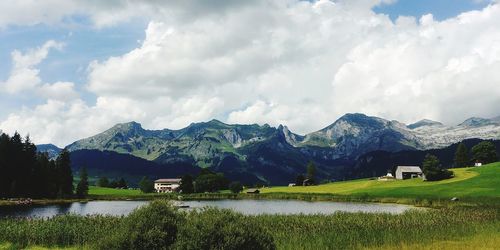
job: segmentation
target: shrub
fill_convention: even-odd
[[[175,245],[175,249],[225,249],[229,250],[234,249],[276,249],[272,236],[264,230],[253,220],[251,220],[247,217],[229,210],[223,210],[212,208],[207,208],[200,211],[191,211],[187,216],[186,224],[180,229],[177,241]]]
[[[178,230],[178,226],[182,223],[184,219],[181,213],[176,210],[167,200],[157,200],[151,202],[149,205],[139,208],[134,211],[125,219],[123,227],[117,230],[98,244],[97,248],[102,249],[169,249],[176,239]]]
[[[230,182],[229,189],[230,189],[232,193],[240,193],[243,189],[243,187],[241,183],[239,182],[232,182],[231,184]]]

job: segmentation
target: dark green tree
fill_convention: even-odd
[[[307,166],[307,178],[311,183],[315,183],[316,166],[315,166],[314,162],[310,161]]]
[[[232,181],[229,185],[229,189],[230,189],[232,193],[240,193],[243,189],[243,187],[241,183],[237,181],[233,182]]]
[[[196,179],[194,183],[195,192],[197,193],[210,192],[215,192],[228,187],[228,182],[229,182],[224,176],[222,173],[202,172]]]
[[[63,198],[73,195],[73,177],[71,169],[71,165],[70,154],[66,149],[63,149],[57,158],[56,163],[58,184],[58,196]]]
[[[304,182],[305,178],[303,174],[299,174],[296,178],[295,183],[298,186],[302,186]]]
[[[118,189],[119,188],[126,189],[128,188],[128,186],[124,178],[120,178],[117,184]]]
[[[191,175],[184,175],[181,179],[181,181],[179,189],[180,189],[182,193],[187,194],[193,193],[194,191],[193,179]]]
[[[148,177],[144,176],[139,183],[139,186],[140,190],[144,193],[150,193],[154,192],[154,184]]]
[[[80,174],[80,179],[78,185],[77,183],[76,192],[75,191],[76,195],[79,198],[85,198],[88,194],[89,185],[88,180],[88,176],[86,168],[85,167],[81,169]]]
[[[110,185],[109,181],[107,177],[100,177],[97,182],[96,185],[100,187],[109,187]]]
[[[454,163],[455,163],[455,167],[460,168],[467,167],[468,163],[469,165],[468,151],[466,146],[463,142],[458,145],[457,150],[455,154]]]
[[[498,161],[498,157],[495,145],[492,142],[488,141],[484,141],[472,147],[472,150],[473,160],[477,162],[482,162],[480,163],[486,164]]]
[[[435,181],[444,179],[451,178],[453,174],[451,171],[444,169],[441,168],[441,165],[439,160],[435,155],[427,154],[424,159],[423,164],[422,162],[423,170],[426,180],[431,181]]]

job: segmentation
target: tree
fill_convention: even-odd
[[[296,178],[295,184],[298,186],[302,186],[305,179],[304,175],[303,174],[299,174]]]
[[[139,183],[139,187],[142,192],[145,193],[152,193],[154,190],[154,184],[150,179],[145,176],[144,176]]]
[[[107,177],[100,177],[96,184],[97,186],[102,187],[109,187],[110,185],[109,181]]]
[[[488,141],[484,141],[472,147],[472,150],[473,160],[481,163],[486,164],[498,161],[498,157],[495,145],[492,142]]]
[[[120,188],[127,189],[128,187],[128,186],[124,178],[120,178],[117,184],[117,187]]]
[[[86,168],[85,167],[81,169],[80,174],[80,180],[76,188],[76,196],[79,198],[85,198],[88,194],[89,185],[88,180],[88,176]]]
[[[458,145],[454,160],[455,162],[455,167],[460,168],[467,167],[467,166],[469,163],[468,155],[468,151],[466,146],[463,142]]]
[[[310,161],[307,166],[307,179],[309,179],[311,183],[314,183],[315,181],[316,166],[315,166],[314,162]]]
[[[427,154],[424,159],[424,160],[422,164],[423,168],[423,172],[427,181],[435,181],[444,179],[451,178],[453,174],[451,171],[444,169],[441,168],[441,165],[439,160],[435,155]]]
[[[180,189],[182,193],[189,194],[194,192],[194,189],[193,180],[192,176],[188,175],[184,175],[181,179],[181,181],[179,189]]]
[[[73,177],[71,169],[71,165],[70,154],[67,149],[63,149],[59,155],[56,160],[57,175],[58,187],[59,188],[58,193],[58,197],[70,197],[73,193]]]
[[[194,184],[195,192],[199,193],[208,192],[215,192],[219,190],[227,188],[228,184],[228,180],[226,179],[222,173],[214,173],[207,171],[203,172],[202,171],[196,179]]]
[[[230,183],[229,188],[230,189],[232,193],[240,193],[243,189],[243,187],[241,183],[237,181],[235,182]]]

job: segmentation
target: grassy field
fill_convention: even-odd
[[[265,194],[274,193],[302,193],[329,194],[358,197],[383,197],[406,198],[447,199],[454,197],[467,200],[482,199],[493,199],[498,200],[500,197],[500,163],[493,163],[482,167],[470,168],[452,169],[456,177],[449,179],[440,181],[430,182],[419,179],[388,181],[382,181],[366,179],[333,183],[306,187],[299,186],[295,187],[274,187],[261,189],[261,193]]]

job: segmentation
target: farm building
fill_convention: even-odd
[[[419,178],[423,178],[423,173],[420,167],[416,166],[398,166],[395,174],[396,179],[406,179]]]
[[[382,176],[377,179],[380,181],[388,181],[393,180],[395,179],[393,175],[391,175],[393,174],[389,172],[384,176]]]
[[[182,179],[159,179],[154,182],[154,187],[157,193],[168,193],[176,191],[180,186],[181,180]]]
[[[254,189],[249,189],[245,192],[248,194],[258,194],[261,192],[259,191],[261,190],[257,189],[252,188]]]

